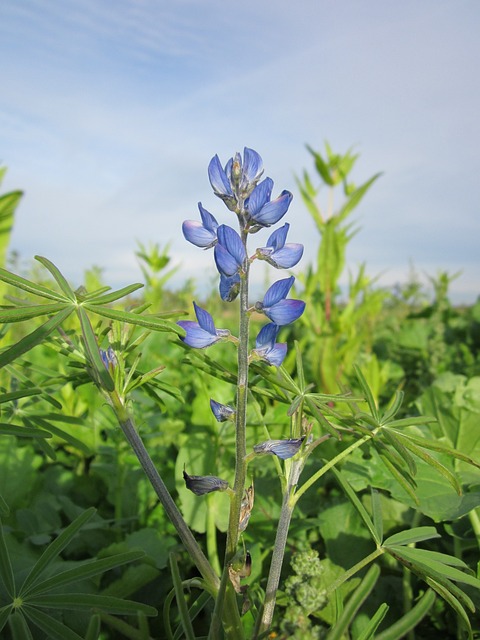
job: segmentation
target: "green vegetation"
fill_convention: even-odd
[[[299,294],[306,303],[305,313],[295,324],[281,329],[280,338],[290,346],[281,368],[252,362],[247,413],[247,486],[251,516],[229,569],[232,586],[224,604],[228,611],[237,604],[242,629],[210,627],[224,558],[230,499],[228,491],[196,495],[187,489],[182,475],[221,477],[233,484],[235,465],[235,426],[231,421],[217,422],[209,408],[210,397],[226,405],[234,404],[237,381],[236,358],[231,344],[221,342],[206,350],[190,350],[180,339],[184,332],[176,323],[191,307],[191,283],[176,291],[169,289],[169,247],[138,245],[145,282],[113,292],[91,271],[85,285],[74,290],[56,266],[44,258],[21,277],[1,268],[0,335],[0,635],[7,640],[39,639],[136,640],[217,637],[378,640],[474,638],[480,631],[480,553],[480,302],[468,308],[455,308],[449,301],[450,274],[442,273],[432,280],[433,294],[422,289],[415,279],[392,292],[375,286],[363,264],[342,293],[339,283],[346,266],[346,249],[355,232],[350,217],[379,175],[356,187],[350,178],[357,156],[335,154],[327,144],[326,154],[311,150],[316,178],[304,172],[297,184],[320,233],[316,263],[296,268]],[[304,436],[299,453],[286,459],[253,453],[258,442]],[[267,609],[270,566],[278,567],[280,582],[272,624],[262,627],[262,605]],[[237,314],[212,293],[208,303],[218,325],[236,331]],[[0,197],[0,225],[6,239],[20,191]],[[275,537],[286,533],[284,549]]]

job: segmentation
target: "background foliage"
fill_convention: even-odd
[[[415,279],[392,290],[378,288],[362,264],[343,289],[339,284],[346,267],[346,249],[356,230],[350,216],[380,175],[356,187],[349,176],[358,157],[350,152],[338,156],[327,144],[325,154],[311,150],[316,177],[304,172],[297,184],[319,231],[318,259],[298,276],[307,311],[299,322],[281,333],[290,348],[283,375],[254,368],[247,429],[250,447],[266,438],[289,438],[291,413],[301,402],[317,436],[341,428],[343,439],[328,438],[307,458],[302,478],[318,477],[318,482],[304,489],[293,514],[272,637],[386,639],[409,637],[459,638],[480,632],[478,567],[480,538],[480,301],[468,308],[454,308],[448,299],[449,273],[432,277],[432,291],[425,291]],[[95,271],[87,272],[85,285],[74,291],[48,259],[17,277],[2,269],[0,404],[0,511],[2,522],[0,545],[0,623],[4,638],[182,638],[180,595],[172,591],[177,573],[190,584],[185,596],[197,638],[206,635],[212,603],[198,587],[197,574],[94,381],[109,385],[116,373],[105,369],[91,336],[104,348],[111,343],[122,356],[124,380],[140,433],[164,481],[215,569],[220,567],[228,515],[228,497],[224,494],[195,495],[186,489],[181,472],[231,478],[234,466],[234,435],[231,423],[218,424],[208,408],[209,397],[228,405],[234,400],[235,370],[228,344],[200,353],[185,350],[168,321],[183,316],[191,304],[192,283],[177,291],[169,290],[169,247],[138,245],[145,282],[142,291],[131,285],[114,296]],[[243,595],[246,631],[252,628],[257,595],[262,593],[282,500],[279,463],[273,456],[252,461],[249,471],[255,486],[255,507],[243,540],[253,559],[247,594]],[[0,197],[0,260],[4,263],[9,231],[20,191]],[[236,317],[211,294],[207,303],[225,327],[236,328]],[[349,394],[358,400],[355,405],[323,399],[321,394]],[[369,434],[380,429],[384,440],[373,445]],[[335,210],[333,192],[342,191],[343,203]],[[341,461],[324,474],[323,467],[340,455]]]

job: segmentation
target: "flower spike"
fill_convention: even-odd
[[[208,312],[197,305],[193,302],[195,312],[198,322],[188,321],[179,321],[176,323],[186,331],[186,336],[181,339],[188,345],[193,348],[205,348],[230,335],[229,330],[219,329],[215,328],[212,316]]]

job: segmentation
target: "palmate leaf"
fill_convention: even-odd
[[[383,544],[385,546],[393,546],[391,545],[402,546],[417,543],[423,541],[441,537],[436,530],[435,527],[429,526],[424,526],[406,530],[395,534],[394,534],[385,540]]]
[[[347,201],[341,208],[338,212],[336,216],[339,220],[343,220],[350,214],[353,209],[357,207],[364,196],[368,190],[372,185],[383,173],[379,172],[359,187],[352,193]]]
[[[51,616],[36,608],[25,604],[22,609],[27,619],[44,632],[50,640],[82,640],[84,639],[68,627]]]
[[[96,510],[93,507],[86,510],[69,525],[62,532],[46,549],[37,561],[26,578],[20,589],[20,595],[23,596],[29,592],[30,588],[34,586],[39,581],[42,574],[46,569],[58,556],[69,543],[86,522],[95,514]]]
[[[5,605],[4,607],[0,608],[0,632],[2,631],[6,623],[9,618],[13,608],[13,604],[8,604],[10,605]]]
[[[58,327],[70,316],[74,309],[73,304],[59,312],[45,323],[23,338],[18,342],[0,354],[0,368],[11,362],[42,342]]]

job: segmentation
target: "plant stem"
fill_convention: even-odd
[[[210,593],[216,593],[219,587],[219,579],[202,551],[168,491],[135,427],[132,419],[125,408],[116,391],[107,394],[112,405],[120,426],[127,440],[137,457],[143,470],[150,482],[167,514],[189,554],[205,581]]]
[[[348,570],[342,574],[340,578],[335,581],[328,587],[327,594],[328,595],[332,593],[337,589],[345,582],[349,579],[359,571],[378,557],[384,553],[383,549],[380,547],[373,552],[364,558]]]
[[[284,494],[281,511],[279,519],[267,584],[264,604],[261,613],[257,620],[253,638],[256,639],[270,628],[273,618],[276,601],[276,594],[278,590],[290,523],[295,503],[293,499],[293,494],[301,471],[304,465],[304,461],[302,459],[292,463],[289,476],[287,487]]]
[[[223,612],[224,606],[228,602],[235,607],[238,624],[231,628],[232,633],[242,634],[237,637],[243,637],[243,628],[240,620],[234,592],[229,577],[229,566],[236,552],[238,543],[241,505],[245,489],[246,473],[246,420],[248,385],[248,342],[249,338],[248,289],[249,263],[247,258],[244,268],[244,272],[240,281],[239,299],[240,305],[239,338],[237,360],[238,364],[236,410],[236,452],[235,475],[232,497],[230,503],[229,522],[227,532],[225,557],[222,576],[213,615],[209,636],[210,640],[219,636],[220,630],[219,625],[222,618],[232,620],[233,610],[227,617],[227,611]],[[242,226],[241,233],[242,241],[246,247],[247,234]],[[228,635],[226,628],[227,637],[234,637]]]

